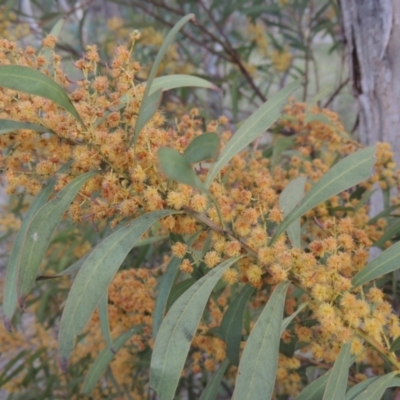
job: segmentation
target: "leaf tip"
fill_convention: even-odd
[[[25,295],[18,297],[18,303],[20,307],[24,312],[25,310],[25,303],[27,296]]]
[[[3,323],[6,330],[11,333],[12,332],[12,328],[11,319],[4,317],[3,319]]]
[[[59,357],[59,358],[58,362],[61,369],[63,373],[67,373],[68,371],[68,366],[69,364],[68,359],[67,359],[63,357]]]

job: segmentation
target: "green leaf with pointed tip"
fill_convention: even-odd
[[[282,321],[281,330],[281,335],[294,318],[308,305],[308,302],[304,302],[306,303],[301,304],[298,308],[293,314],[288,317],[287,317]]]
[[[43,126],[35,124],[17,121],[4,119],[0,119],[0,134],[4,134],[16,131],[22,129],[28,129],[40,132],[49,132],[49,129]]]
[[[157,335],[160,326],[164,317],[165,312],[167,308],[168,300],[171,294],[172,288],[177,276],[179,266],[183,260],[173,256],[170,261],[166,269],[166,271],[162,277],[159,286],[154,309],[152,317],[152,331],[153,339],[155,339]],[[189,238],[187,242],[188,245],[191,245],[198,236],[200,232],[197,232]],[[183,241],[182,237],[178,235],[172,235],[173,242],[179,241]]]
[[[26,232],[31,220],[39,209],[46,203],[56,183],[56,179],[52,178],[47,185],[32,202],[28,211],[18,232],[9,260],[6,270],[6,275],[3,300],[4,324],[7,330],[11,331],[11,322],[17,303],[17,287],[18,265],[20,264],[21,250]]]
[[[181,263],[181,259],[176,257],[172,257],[161,280],[156,300],[156,302],[153,314],[152,325],[152,331],[153,339],[155,339],[157,335],[159,329],[163,320],[167,305],[168,299],[178,272],[178,268]]]
[[[165,147],[159,149],[157,154],[159,162],[161,169],[168,178],[188,185],[207,193],[208,191],[194,170],[193,170],[185,156],[181,154],[174,149]]]
[[[381,398],[385,391],[390,385],[392,381],[398,373],[397,371],[390,373],[383,376],[373,382],[362,392],[356,397],[352,400],[376,400]]]
[[[16,65],[2,65],[0,68],[0,87],[6,88],[46,98],[54,102],[63,108],[76,118],[76,120],[84,126],[83,122],[64,89],[53,80],[44,74],[38,71],[28,67]]]
[[[221,382],[230,362],[228,358],[226,358],[222,363],[218,369],[213,375],[210,380],[209,380],[205,389],[202,393],[200,399],[198,400],[215,400],[218,393],[218,390],[220,387]]]
[[[400,268],[399,260],[400,252],[400,242],[398,242],[393,245],[381,253],[371,262],[359,272],[355,276],[352,280],[353,287],[361,286],[370,281],[380,276],[394,271]]]
[[[373,145],[348,156],[337,163],[318,181],[304,197],[297,207],[290,212],[279,226],[271,240],[270,245],[274,243],[277,238],[297,219],[312,208],[347,189],[356,185],[370,177],[372,168],[375,162],[375,148]]]
[[[179,20],[169,32],[163,42],[158,52],[149,74],[146,85],[145,91],[143,95],[142,102],[139,110],[138,121],[141,117],[144,121],[145,118],[140,116],[149,105],[147,101],[148,97],[154,96],[159,92],[159,96],[161,96],[163,90],[159,89],[150,95],[150,91],[156,74],[162,59],[166,52],[168,48],[174,40],[176,35],[183,26],[190,20],[194,18],[194,14],[189,14]],[[140,131],[145,124],[141,127],[137,122],[134,131],[134,136],[133,141],[135,146],[140,132]]]
[[[382,247],[387,241],[391,240],[395,237],[400,233],[400,221],[396,221],[398,222],[393,223],[385,228],[385,232],[383,234],[374,244],[374,246],[378,247]]]
[[[221,322],[221,333],[227,345],[227,355],[232,363],[237,366],[239,363],[239,356],[241,340],[242,336],[243,318],[246,305],[250,297],[254,291],[254,288],[250,286],[246,286],[241,291],[234,299],[227,310]]]
[[[400,350],[400,337],[398,337],[392,344],[390,348],[390,352],[394,352]]]
[[[357,384],[349,389],[346,394],[345,400],[354,400],[354,398],[362,392],[372,383],[378,379],[380,378],[376,376],[371,378],[370,378],[363,381]]]
[[[111,351],[111,352],[115,353],[116,351],[113,345],[110,330],[108,314],[108,291],[106,290],[102,297],[101,297],[98,308],[99,313],[100,325],[101,331],[108,347]]]
[[[289,183],[282,192],[279,199],[279,206],[285,217],[294,209],[304,196],[305,185],[307,180],[307,177],[298,177]],[[301,248],[301,234],[300,217],[290,224],[286,229],[288,236],[293,247],[297,248]]]
[[[350,360],[351,344],[351,340],[343,345],[336,361],[330,372],[327,384],[324,393],[323,400],[331,400],[344,399],[347,387],[348,379],[348,373],[349,375],[348,367]]]
[[[157,111],[160,105],[162,97],[162,90],[157,90],[157,91],[149,95],[142,103],[139,114],[136,121],[135,128],[135,133],[133,138],[135,147],[136,146],[136,142],[139,135],[141,131],[144,127],[151,119]]]
[[[54,25],[49,34],[49,35],[53,36],[57,38],[59,34],[60,33],[66,19],[66,17],[64,17],[57,21]],[[52,53],[53,53],[53,49],[49,48],[44,48],[42,47],[41,52],[42,54],[47,60],[51,61]]]
[[[168,312],[159,330],[152,354],[151,365],[151,373],[150,384],[152,388],[156,390],[160,400],[173,400],[178,383],[191,343],[196,331],[209,297],[214,287],[226,269],[239,259],[238,257],[229,259],[220,264],[191,286],[174,304]]]
[[[180,296],[188,290],[196,281],[197,280],[193,278],[189,278],[187,279],[182,281],[176,284],[172,289],[168,298],[167,305],[167,310],[169,310]]]
[[[142,235],[158,220],[166,216],[177,213],[176,211],[170,210],[161,210],[145,214],[130,222],[124,227],[111,234],[96,246],[88,256],[78,273],[75,279],[66,302],[60,325],[59,340],[59,345],[60,363],[63,370],[67,369],[68,360],[73,349],[76,337],[83,329],[91,317],[99,302],[120,266],[132,248],[139,240]]]
[[[204,133],[193,140],[185,150],[184,155],[190,164],[197,163],[205,160],[214,158],[217,155],[219,147],[219,136],[215,133]]]
[[[225,165],[237,154],[245,148],[259,136],[267,130],[280,116],[281,110],[286,103],[289,96],[292,92],[300,86],[301,80],[299,79],[285,87],[263,105],[247,119],[245,120],[237,131],[228,142],[222,151],[216,162],[212,166],[208,173],[205,184],[208,189],[214,179]]]
[[[278,362],[279,350],[280,336],[286,292],[290,282],[281,282],[275,289],[263,310],[254,327],[247,341],[240,361],[235,390],[234,394],[236,399],[240,400],[261,399],[270,399],[273,393]]]
[[[149,95],[159,90],[165,91],[177,88],[186,87],[197,87],[216,90],[219,90],[219,88],[210,82],[204,79],[199,77],[181,74],[177,74],[175,75],[169,75],[155,78],[150,88]]]
[[[295,138],[293,137],[280,137],[273,145],[273,150],[271,161],[273,167],[275,167],[278,163],[280,159],[280,157],[282,153],[283,152],[289,148],[293,147],[295,142]]]
[[[20,253],[17,266],[18,270],[17,285],[18,300],[20,305],[23,306],[25,300],[30,291],[39,271],[40,265],[49,244],[52,236],[64,214],[83,185],[85,183],[97,173],[89,172],[76,178],[62,189],[52,200],[41,207],[30,221],[28,226],[20,248]]]
[[[124,333],[117,338],[112,342],[112,346],[115,350],[115,352],[111,351],[109,346],[106,346],[99,354],[90,368],[85,378],[82,389],[82,393],[86,395],[90,395],[101,376],[115,355],[126,342],[130,338],[140,330],[136,327]]]
[[[330,371],[328,371],[328,372],[324,374],[317,379],[312,382],[307,386],[305,388],[296,398],[295,400],[321,400],[326,386],[329,378]]]

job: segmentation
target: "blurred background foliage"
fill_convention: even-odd
[[[335,0],[210,0],[180,1],[86,0],[78,1],[58,0],[2,0],[0,4],[0,37],[16,41],[22,46],[41,47],[41,41],[61,18],[65,19],[56,47],[72,80],[74,76],[73,63],[83,55],[88,45],[96,44],[105,69],[111,61],[117,45],[128,43],[130,33],[135,29],[141,31],[141,38],[134,51],[134,57],[143,67],[137,79],[144,81],[166,33],[181,16],[191,13],[196,15],[197,22],[186,25],[162,62],[158,74],[188,74],[204,77],[217,85],[222,90],[218,92],[183,88],[165,93],[162,108],[167,115],[178,118],[194,107],[198,108],[204,121],[226,115],[233,128],[277,91],[300,76],[304,77],[305,87],[296,93],[296,100],[329,108],[338,113],[347,131],[351,132],[356,122],[356,109],[348,84],[338,6]],[[74,353],[69,374],[61,374],[57,364],[57,333],[54,328],[59,323],[60,311],[71,281],[63,279],[42,280],[27,302],[28,313],[15,324],[20,327],[12,336],[0,325],[0,383],[5,399],[77,399],[86,397],[80,394],[81,386],[88,369],[104,344],[97,315],[85,334],[89,339],[82,338]],[[167,250],[165,245],[145,244],[132,252],[125,264],[135,268],[122,270],[117,279],[133,282],[123,296],[136,296],[138,304],[133,313],[136,321],[148,327],[144,334],[133,336],[132,345],[120,351],[90,399],[155,399],[147,384],[150,350],[146,343],[151,342],[150,323],[154,300],[149,294],[156,284],[156,279],[149,276],[148,266],[162,263]],[[95,232],[89,222],[77,229],[66,221],[52,241],[47,253],[45,271],[56,273],[73,264],[99,241],[104,232]],[[204,333],[196,344],[199,350],[191,354],[193,374],[181,381],[189,399],[195,399],[213,369],[212,363],[201,368],[198,363],[200,351],[213,352],[223,345],[222,340]],[[1,261],[4,266],[12,244],[7,241],[19,227],[21,219],[27,208],[26,196],[3,197],[4,211],[0,220],[2,247]],[[110,292],[110,311],[122,326],[132,321],[132,311],[128,319],[126,310],[118,308],[120,294],[117,280]],[[215,319],[221,319],[226,305],[215,295],[206,312]],[[223,382],[219,398],[231,398],[231,388]],[[245,312],[245,330],[250,331],[250,311]],[[260,294],[252,304],[255,309],[265,302]],[[176,298],[185,289],[184,282],[176,291]],[[270,136],[267,140],[272,143],[280,137]],[[231,370],[227,379],[232,381],[235,371]],[[289,129],[279,136],[292,135]],[[286,393],[277,398],[287,399],[290,395]],[[307,370],[311,378],[315,366]],[[217,353],[213,362],[222,361]],[[132,370],[134,378],[125,373]],[[381,286],[391,283],[386,279]]]

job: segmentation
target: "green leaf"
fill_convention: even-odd
[[[49,129],[43,126],[35,124],[17,121],[5,119],[0,119],[0,134],[4,134],[16,131],[22,129],[28,129],[40,132],[49,132]]]
[[[287,99],[292,92],[299,87],[301,81],[300,79],[288,85],[280,91],[273,97],[265,103],[244,122],[233,136],[228,142],[222,151],[220,155],[209,171],[205,183],[206,187],[208,188],[214,179],[224,166],[237,154],[249,145],[253,141],[264,132],[279,118],[281,110],[287,101]]]
[[[263,310],[254,327],[248,339],[240,361],[235,390],[234,395],[236,400],[265,399],[270,399],[273,393],[278,362],[280,335],[286,292],[290,282],[281,282],[275,289]]]
[[[190,164],[197,163],[205,160],[214,158],[217,154],[219,149],[219,136],[215,133],[204,133],[193,140],[185,150],[184,155],[187,160]]]
[[[168,299],[167,306],[167,310],[169,310],[176,301],[184,293],[196,282],[196,279],[192,278],[188,278],[188,279],[182,281],[175,285],[172,289]]]
[[[152,388],[156,390],[161,400],[173,400],[178,383],[190,346],[192,340],[194,336],[208,299],[214,287],[226,269],[227,269],[240,258],[232,258],[225,261],[208,273],[194,284],[176,301],[167,314],[159,330],[152,354],[151,365],[151,373],[150,384]]]
[[[374,244],[374,246],[378,247],[382,247],[387,241],[391,240],[400,233],[400,221],[399,221],[395,223],[394,223],[387,227],[386,228],[384,233]]]
[[[227,345],[227,355],[232,363],[237,366],[239,363],[239,356],[241,340],[242,336],[243,318],[246,305],[250,297],[254,291],[253,287],[246,285],[234,299],[227,310],[221,322],[221,333]]]
[[[57,38],[59,34],[60,33],[66,19],[66,17],[63,17],[55,23],[49,34],[49,35],[53,36]],[[53,53],[53,49],[47,48],[43,48],[42,46],[41,52],[44,57],[49,61],[51,61],[52,53]]]
[[[390,347],[390,352],[394,352],[400,350],[400,337],[398,337],[392,344]]]
[[[301,304],[295,312],[288,317],[287,317],[282,321],[281,330],[281,335],[294,318],[308,305],[308,302],[304,302],[306,303]]]
[[[52,200],[41,207],[30,221],[28,226],[20,248],[18,249],[20,253],[18,258],[17,269],[18,267],[17,286],[18,301],[21,307],[22,307],[27,297],[38,274],[41,262],[47,249],[52,236],[67,209],[83,185],[87,181],[97,173],[89,172],[76,178],[61,190]]]
[[[87,258],[78,273],[73,284],[66,302],[60,325],[59,342],[60,365],[65,371],[67,368],[68,360],[73,349],[76,337],[82,331],[98,304],[120,266],[134,245],[147,230],[159,219],[172,214],[176,213],[176,211],[168,210],[162,210],[145,214],[130,222],[124,227],[111,234],[96,246]]]
[[[398,373],[398,371],[396,371],[385,375],[376,380],[372,383],[362,392],[358,396],[353,399],[355,400],[375,400],[381,398],[385,391],[390,385],[392,381]]]
[[[377,257],[359,272],[355,276],[352,280],[353,287],[361,286],[370,281],[380,276],[396,270],[400,267],[399,261],[400,251],[400,242],[397,242],[377,256]]]
[[[90,395],[101,376],[115,355],[125,343],[129,339],[139,331],[138,326],[124,333],[117,338],[112,342],[112,348],[114,348],[115,352],[111,351],[109,346],[106,346],[99,354],[96,358],[94,362],[88,372],[85,378],[82,389],[82,393],[86,395]]]
[[[370,378],[363,381],[357,384],[348,390],[346,394],[345,400],[354,400],[355,397],[365,390],[368,386],[379,378],[380,377],[376,376],[371,378]]]
[[[163,320],[167,305],[168,299],[170,295],[172,288],[178,272],[178,268],[181,263],[181,259],[176,257],[172,257],[161,280],[156,300],[152,321],[152,331],[153,339],[155,339],[157,335],[159,329]]]
[[[230,362],[228,358],[226,358],[222,363],[218,369],[213,375],[210,380],[209,380],[205,389],[202,393],[200,399],[198,400],[215,400],[218,393],[219,388],[224,375],[228,367]]]
[[[168,48],[174,40],[176,35],[183,26],[190,20],[194,18],[194,14],[189,14],[179,20],[169,32],[163,42],[158,52],[155,60],[150,71],[149,76],[147,80],[145,91],[143,95],[142,102],[139,111],[138,120],[140,119],[142,112],[150,105],[147,101],[148,97],[153,96],[159,92],[160,97],[162,92],[160,88],[157,91],[150,95],[150,90],[153,84],[154,79],[162,59]],[[134,143],[136,146],[137,139],[143,126],[141,126],[136,123],[134,133]],[[142,117],[142,121],[146,118]]]
[[[194,170],[193,170],[185,156],[181,154],[176,150],[171,148],[164,147],[159,149],[157,154],[159,162],[161,169],[168,178],[188,185],[207,193],[208,191]]]
[[[279,204],[281,211],[283,211],[285,218],[294,209],[304,196],[305,185],[307,180],[307,177],[298,177],[289,183],[282,192],[279,199]],[[301,233],[300,218],[298,218],[290,225],[286,229],[286,231],[293,247],[300,248],[301,246]]]
[[[325,388],[329,378],[330,371],[328,371],[328,372],[324,374],[317,379],[312,382],[307,386],[305,388],[296,398],[295,400],[321,400],[322,397],[324,393]]]
[[[295,142],[295,138],[293,137],[280,137],[273,145],[273,151],[271,161],[273,167],[275,167],[278,163],[280,159],[280,155],[286,150],[289,148],[293,147]]]
[[[209,89],[219,90],[219,88],[210,82],[202,78],[194,76],[179,74],[171,75],[154,78],[153,82],[150,88],[149,95],[150,95],[159,90],[165,91],[177,88],[184,87],[199,87]]]
[[[84,126],[83,122],[64,89],[53,80],[42,73],[29,67],[16,65],[2,65],[0,68],[0,87],[4,87],[10,89],[46,98],[53,101],[71,114]]]
[[[106,290],[102,297],[101,297],[98,308],[99,308],[99,313],[100,325],[103,336],[105,339],[108,347],[112,353],[115,353],[116,351],[113,345],[110,331],[108,313],[108,291]]]
[[[47,185],[33,201],[23,221],[22,225],[17,234],[15,242],[11,253],[6,271],[6,275],[3,299],[4,325],[8,331],[11,331],[11,322],[17,303],[17,285],[18,267],[20,263],[21,253],[21,248],[23,244],[26,233],[32,219],[36,213],[47,201],[56,183],[56,178],[51,178]]]
[[[332,400],[343,399],[345,396],[348,380],[348,367],[350,360],[351,344],[351,340],[343,345],[336,361],[330,372],[327,384],[324,393],[323,400]]]
[[[304,197],[297,207],[290,212],[279,226],[271,240],[270,245],[274,243],[277,238],[297,219],[312,208],[325,201],[335,195],[365,180],[371,176],[371,170],[375,162],[375,147],[372,146],[356,152],[340,161],[331,168],[311,189]]]
[[[136,146],[137,139],[141,131],[144,127],[151,119],[157,111],[160,105],[162,97],[162,90],[157,90],[157,91],[149,95],[146,99],[142,101],[140,111],[136,121],[133,140],[134,140],[134,145]]]

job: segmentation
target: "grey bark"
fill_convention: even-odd
[[[354,94],[358,98],[359,106],[359,120],[358,135],[361,142],[366,145],[372,145],[379,141],[390,143],[394,152],[395,160],[400,167],[400,0],[340,0],[344,36],[346,43],[348,66]],[[371,215],[375,215],[383,209],[383,201],[379,192],[371,202]]]

